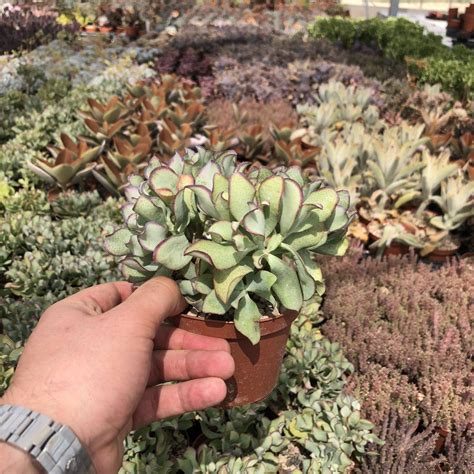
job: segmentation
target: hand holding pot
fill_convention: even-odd
[[[46,415],[58,422],[69,426],[89,451],[96,469],[100,473],[117,472],[121,464],[124,439],[129,431],[159,419],[209,407],[220,403],[226,396],[225,380],[233,375],[234,367],[228,343],[223,340],[191,334],[181,329],[172,328],[161,324],[166,317],[177,314],[186,306],[173,280],[161,277],[149,281],[134,292],[130,283],[122,282],[101,285],[84,290],[50,307],[43,315],[27,343],[11,385],[0,403],[23,406]],[[171,385],[157,385],[168,381],[182,381]],[[13,448],[1,445],[2,454]]]

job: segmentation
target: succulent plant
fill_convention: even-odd
[[[454,230],[461,226],[469,217],[474,216],[474,181],[467,181],[461,176],[452,177],[441,183],[441,195],[432,197],[432,200],[440,207],[443,212],[443,216],[436,216],[431,219],[430,224],[440,229],[447,230]]]
[[[213,153],[200,148],[196,151],[187,150],[183,157],[177,154],[166,164],[155,158],[145,170],[145,177],[133,176],[124,191],[128,201],[122,209],[125,226],[115,231],[106,239],[106,248],[111,254],[122,257],[121,266],[124,275],[131,281],[140,283],[156,275],[171,275],[177,280],[186,299],[200,313],[215,315],[220,318],[233,316],[237,329],[255,344],[259,341],[259,320],[266,311],[300,310],[304,301],[325,290],[322,275],[312,257],[314,253],[343,255],[348,245],[345,233],[350,221],[348,191],[337,191],[320,180],[310,182],[294,167],[271,170],[262,168],[243,174],[249,163],[237,164],[235,152]]]
[[[417,215],[420,215],[430,203],[443,182],[458,171],[458,166],[454,163],[450,163],[450,158],[449,153],[444,153],[437,157],[425,152],[423,155],[424,166],[421,171],[420,187],[421,191],[420,197],[422,201],[417,211]]]
[[[424,126],[413,127],[404,124],[400,126],[387,129],[381,138],[376,137],[372,139],[367,164],[369,171],[366,175],[371,182],[374,190],[382,195],[381,206],[383,207],[392,195],[402,195],[415,189],[418,181],[416,174],[424,165],[418,152],[419,147],[426,142],[427,138],[421,138]]]
[[[76,143],[66,134],[62,133],[61,137],[64,147],[60,149],[51,147],[49,149],[54,158],[54,163],[39,158],[31,160],[28,165],[31,170],[41,178],[51,184],[55,184],[63,188],[75,183],[80,177],[88,173],[92,169],[87,165],[98,157],[101,151],[101,146],[90,147],[85,141],[80,139]]]
[[[111,140],[121,129],[125,127],[127,122],[124,118],[129,112],[129,111],[117,96],[113,96],[105,105],[93,99],[88,99],[88,103],[90,108],[90,112],[81,111],[81,115],[87,128],[96,142],[100,143]]]
[[[294,130],[286,127],[279,129],[271,125],[270,131],[273,141],[273,151],[280,162],[287,166],[297,165],[304,168],[308,166],[315,166],[315,159],[319,152],[319,147],[303,143],[302,139],[305,134],[305,129],[300,129]]]
[[[385,249],[390,246],[393,242],[399,243],[414,248],[422,248],[424,245],[422,240],[415,235],[407,231],[407,229],[400,223],[394,221],[389,224],[383,225],[382,232],[380,238],[373,242],[370,246],[371,249],[376,249],[378,255],[382,255]],[[369,231],[370,229],[370,223],[369,225]]]

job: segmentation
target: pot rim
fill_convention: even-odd
[[[210,320],[187,314],[181,314],[167,318],[167,320],[177,327],[184,329],[193,326],[193,332],[208,336],[229,339],[248,339],[237,330],[234,321],[228,321]],[[259,322],[261,337],[265,337],[278,332],[289,329],[289,327],[299,314],[299,312],[294,310],[288,310],[276,317],[267,316],[260,319]]]

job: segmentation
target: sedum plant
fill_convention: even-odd
[[[123,274],[131,281],[140,283],[156,275],[171,276],[177,280],[184,296],[197,312],[215,318],[233,318],[237,329],[255,344],[259,341],[259,321],[264,315],[277,314],[287,310],[300,310],[304,302],[324,290],[323,278],[318,265],[312,258],[314,253],[343,255],[348,245],[345,233],[350,221],[348,191],[337,191],[321,180],[311,181],[304,178],[299,168],[257,169],[245,174],[248,163],[237,163],[235,152],[214,153],[198,147],[197,151],[187,150],[183,156],[176,154],[165,164],[155,157],[144,171],[144,177],[132,176],[125,191],[127,202],[121,210],[126,225],[107,236],[106,247],[111,254],[120,257]]]

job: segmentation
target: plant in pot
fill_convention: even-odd
[[[132,7],[125,9],[123,17],[124,31],[127,37],[134,39],[138,37],[140,32],[143,26],[143,23],[137,11]]]
[[[310,181],[302,176],[300,168],[256,169],[246,173],[249,163],[237,163],[235,151],[216,153],[198,147],[197,151],[187,150],[183,157],[176,153],[166,164],[154,157],[144,172],[144,177],[133,175],[124,191],[128,202],[121,208],[125,226],[114,231],[105,241],[109,253],[122,258],[120,265],[124,276],[137,285],[159,274],[175,279],[190,306],[188,313],[170,319],[171,324],[195,333],[224,338],[229,341],[236,366],[234,377],[228,381],[228,396],[223,406],[230,407],[257,401],[266,397],[276,384],[290,326],[306,300],[325,291],[320,267],[312,258],[314,254],[343,255],[348,245],[346,230],[350,222],[348,193],[328,186],[322,180]]]

